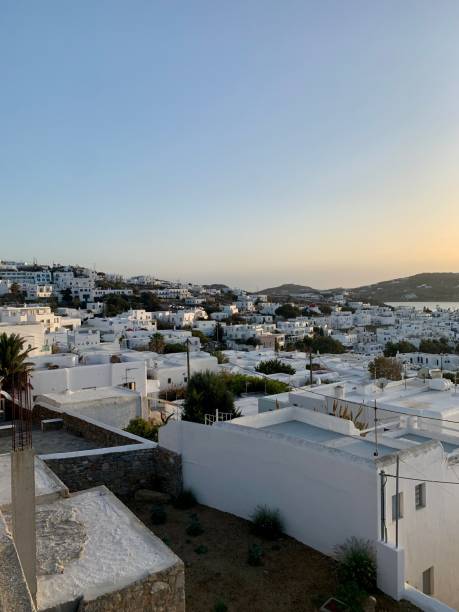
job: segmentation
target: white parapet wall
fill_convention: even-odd
[[[423,593],[408,584],[405,584],[405,588],[403,594],[403,598],[415,605],[424,612],[457,612],[457,608],[452,608],[443,603],[438,600]]]
[[[403,598],[405,587],[405,557],[404,550],[381,541],[376,542],[377,572],[377,581],[379,589],[397,601]]]

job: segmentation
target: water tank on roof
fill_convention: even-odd
[[[448,379],[440,378],[434,378],[429,380],[429,387],[431,390],[446,391],[452,388],[452,383]]]
[[[334,388],[335,394],[335,398],[340,399],[344,399],[345,395],[345,389],[343,385],[338,385]]]

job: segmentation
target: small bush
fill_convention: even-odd
[[[191,489],[184,489],[178,496],[174,501],[174,506],[178,509],[185,510],[189,509],[193,507],[198,503],[196,497]]]
[[[280,537],[283,531],[283,523],[279,511],[270,509],[266,506],[257,506],[254,513],[251,517],[252,521],[252,531],[257,535],[266,539],[274,540]]]
[[[264,552],[261,546],[257,544],[253,544],[249,547],[248,552],[247,563],[252,566],[259,566],[263,565],[263,558]]]
[[[366,592],[361,589],[355,582],[348,582],[340,585],[339,586],[336,593],[336,598],[341,601],[348,606],[351,611],[355,612],[362,612],[363,608],[363,603],[367,596]]]
[[[195,550],[194,552],[199,555],[205,554],[208,552],[208,548],[204,545],[199,545]]]
[[[190,518],[191,519],[189,524],[186,530],[187,535],[191,536],[192,537],[196,537],[204,533],[204,530],[199,519],[197,515],[193,514],[192,514]]]
[[[213,609],[213,612],[226,612],[228,611],[228,607],[227,606],[223,601],[219,600],[215,605]]]
[[[152,524],[157,525],[163,524],[166,523],[167,519],[167,514],[163,506],[161,505],[155,505],[152,509],[151,516],[151,520]]]
[[[142,418],[136,418],[131,420],[125,430],[126,431],[133,434],[150,440],[157,441],[158,439],[158,426]]]
[[[374,550],[370,541],[352,537],[336,549],[336,557],[339,563],[338,570],[339,579],[343,583],[354,583],[357,587],[363,591],[371,593],[376,587],[376,559]]]

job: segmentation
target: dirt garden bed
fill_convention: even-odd
[[[152,503],[131,501],[127,502],[132,511],[186,563],[186,612],[298,612],[315,611],[337,590],[336,564],[333,560],[289,537],[283,537],[275,543],[263,540],[251,534],[249,522],[199,504],[190,510],[178,510],[169,504],[164,506],[167,516],[165,524],[153,525],[151,521]],[[397,603],[379,593],[377,600],[377,611],[414,611],[418,609],[407,602]],[[248,564],[248,549],[255,544],[263,549],[262,565],[254,567]],[[194,537],[186,534],[194,513],[204,532]]]

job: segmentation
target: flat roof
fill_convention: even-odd
[[[38,455],[45,455],[49,454],[74,452],[92,450],[105,447],[105,445],[83,437],[71,433],[70,431],[62,429],[41,431],[39,427],[34,427],[32,431],[32,439],[33,447]],[[10,437],[0,437],[0,453],[8,453],[11,449],[11,441]]]
[[[65,407],[76,403],[123,397],[135,397],[136,393],[129,389],[121,387],[96,387],[88,389],[81,389],[73,391],[66,391],[58,393],[44,393],[37,396],[35,400],[35,404],[40,404],[40,401],[46,401],[46,403],[57,407],[61,406]]]
[[[101,486],[77,493],[48,505],[39,507],[41,511],[47,511],[50,517],[61,516],[65,537],[72,554],[67,554],[59,540],[59,532],[53,539],[53,532],[59,531],[59,522],[53,526],[54,531],[37,529],[38,549],[42,540],[46,550],[45,567],[39,567],[37,601],[39,609],[53,608],[82,596],[89,600],[110,592],[117,591],[150,575],[176,565],[180,560],[166,545],[140,522],[130,510],[105,487]],[[54,560],[54,567],[50,567],[50,558]]]
[[[339,439],[345,437],[343,434],[324,429],[296,420],[292,420],[263,427],[260,429],[267,431],[289,435],[316,442],[324,442]]]
[[[398,410],[404,414],[422,416],[424,412],[429,412],[446,417],[450,414],[459,413],[459,394],[454,389],[442,391],[432,389],[420,379],[407,379],[406,389],[403,381],[398,384],[390,384],[383,390],[376,387],[369,381],[365,388],[349,381],[338,383],[345,388],[345,394],[343,398],[337,398],[344,402],[371,405],[376,401],[379,408],[383,410],[384,408]],[[336,384],[313,387],[305,390],[320,396],[335,397],[335,390]]]
[[[64,484],[48,467],[43,460],[36,456],[35,459],[35,491],[37,503],[43,503],[55,498],[68,495],[68,489]],[[11,503],[11,453],[0,454],[0,508],[8,507]]]

